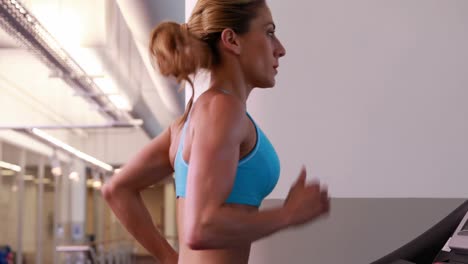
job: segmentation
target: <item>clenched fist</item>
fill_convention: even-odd
[[[330,203],[330,199],[326,188],[320,186],[319,182],[306,183],[306,171],[305,167],[302,167],[300,174],[296,182],[292,185],[288,195],[283,206],[288,213],[290,225],[295,226],[304,224],[315,219],[321,215],[326,213],[329,211]]]

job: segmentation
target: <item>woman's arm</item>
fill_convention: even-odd
[[[328,210],[328,196],[326,190],[320,189],[319,183],[305,184],[305,170],[303,170],[298,180],[292,188],[286,202],[283,207],[257,212],[248,212],[223,205],[233,186],[239,158],[239,147],[246,135],[246,130],[243,125],[245,114],[242,106],[231,97],[224,95],[219,95],[207,106],[201,109],[196,123],[191,147],[185,204],[184,224],[185,241],[191,249],[208,249],[233,247],[252,242],[289,226],[302,224],[316,218]]]
[[[160,135],[154,139],[145,147],[129,162],[124,166],[120,172],[112,177],[110,181],[103,186],[102,192],[105,199],[117,217],[124,226],[138,241],[143,246],[155,257],[164,263],[177,263],[178,255],[156,228],[153,223],[150,214],[145,206],[140,194],[141,190],[156,183],[169,175],[173,171],[169,159],[170,135],[170,127]]]

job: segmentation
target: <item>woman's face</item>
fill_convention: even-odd
[[[275,86],[275,76],[278,72],[279,58],[285,55],[285,49],[275,35],[275,26],[269,8],[265,5],[259,9],[257,17],[251,21],[249,30],[247,33],[240,35],[241,45],[240,60],[243,70],[248,82],[254,87],[266,88]]]

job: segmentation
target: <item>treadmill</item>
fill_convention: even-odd
[[[425,232],[413,240],[385,256],[371,263],[372,264],[468,264],[468,199],[447,216]]]

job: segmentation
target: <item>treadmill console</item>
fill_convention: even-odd
[[[455,231],[448,244],[448,247],[453,251],[462,254],[468,254],[468,212],[467,212],[464,217]]]
[[[433,264],[468,264],[468,212],[467,212],[457,227],[452,236],[446,243],[435,259],[434,258]]]

